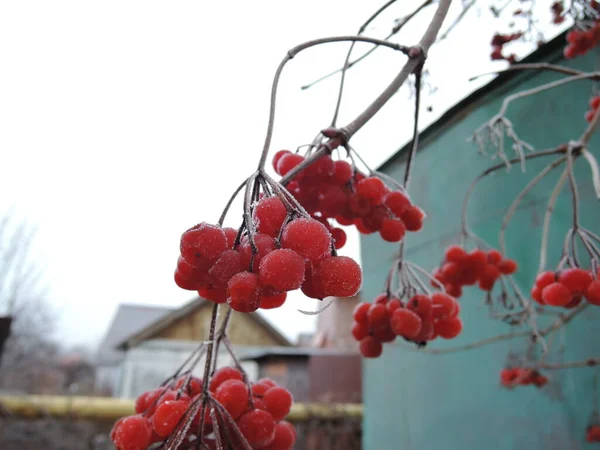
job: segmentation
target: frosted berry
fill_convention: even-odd
[[[257,252],[254,256],[252,267],[255,272],[257,271],[263,257],[270,252],[276,249],[276,246],[274,238],[268,235],[261,233],[257,233],[254,237],[255,245],[256,243]],[[244,270],[249,270],[252,259],[252,248],[248,237],[245,237],[239,248],[241,263]]]
[[[290,411],[293,400],[291,393],[287,390],[281,387],[273,387],[265,393],[263,397],[267,411],[272,415],[274,420],[277,421],[282,420]]]
[[[419,231],[422,227],[425,215],[423,211],[419,208],[413,205],[406,209],[402,214],[400,218],[404,223],[406,230],[413,232]]]
[[[362,284],[362,271],[359,265],[351,258],[343,256],[336,256],[327,258],[319,262],[313,269],[313,281],[318,291],[323,292],[326,296],[349,297],[353,296],[357,294]]]
[[[237,420],[237,424],[241,433],[247,440],[250,445],[254,448],[267,445],[273,440],[275,431],[275,422],[271,414],[263,410],[255,409],[244,414]]]
[[[276,168],[277,173],[283,176],[285,175],[293,169],[299,164],[304,161],[304,157],[297,154],[289,153],[282,156],[279,160],[277,164],[277,170]],[[297,177],[300,178],[301,174],[298,174]]]
[[[158,406],[152,418],[152,425],[156,434],[161,437],[167,437],[174,431],[177,425],[186,412],[189,406],[189,400],[168,400]]]
[[[227,239],[224,232],[221,228],[203,222],[195,226],[184,232],[181,238],[180,247],[181,254],[185,261],[193,267],[198,267],[208,263],[213,263],[223,251],[227,249]]]
[[[402,193],[398,191],[393,191],[386,194],[383,201],[384,205],[387,206],[390,210],[396,217],[400,217],[411,205],[410,201],[407,196]]]
[[[588,302],[596,306],[600,306],[600,280],[594,280],[589,285],[585,293],[585,296]]]
[[[224,288],[220,288],[200,287],[197,291],[200,297],[213,302],[221,304],[226,302],[227,298],[227,293]]]
[[[409,338],[413,338],[419,334],[422,324],[421,318],[414,312],[407,309],[401,308],[394,311],[390,320],[391,327],[395,334]]]
[[[259,307],[262,309],[272,309],[277,308],[281,306],[285,303],[287,295],[285,292],[277,294],[269,295],[262,294],[260,297],[260,302]]]
[[[445,339],[452,339],[456,337],[461,333],[463,326],[461,319],[457,317],[443,320],[438,320],[434,325],[434,329],[436,334],[441,337]]]
[[[281,421],[275,425],[275,430],[274,437],[271,443],[265,446],[260,448],[260,450],[291,450],[295,444],[296,438],[296,433],[293,425],[286,421]]]
[[[360,302],[362,303],[357,304],[354,310],[353,315],[354,319],[358,322],[366,322],[367,320],[367,315],[371,305],[370,304],[365,302]]]
[[[387,189],[383,183],[379,178],[375,177],[369,177],[364,179],[357,183],[356,190],[357,194],[361,197],[368,200],[371,204],[376,205],[381,203],[385,194]]]
[[[212,392],[216,392],[217,388],[224,382],[228,380],[236,380],[243,381],[243,375],[238,369],[231,367],[223,367],[216,370],[211,379],[209,385],[209,390]]]
[[[229,296],[227,302],[232,309],[239,312],[252,312],[258,309],[260,302],[259,289],[260,291],[259,278],[256,274],[249,272],[240,272],[232,277],[228,283],[228,292]]]
[[[213,278],[218,285],[222,286],[226,286],[229,280],[236,274],[244,270],[241,263],[241,256],[236,250],[225,250],[214,264],[209,271],[209,275]]]
[[[347,236],[344,230],[339,228],[335,228],[331,230],[331,234],[333,239],[335,248],[337,249],[341,249],[345,244],[347,240]]]
[[[276,152],[273,157],[272,162],[273,167],[277,173],[281,175],[279,171],[278,170],[278,164],[281,159],[286,155],[291,154],[291,151],[287,150],[281,150],[277,152]]]
[[[431,297],[433,305],[433,316],[438,319],[447,319],[455,316],[457,312],[457,303],[455,299],[449,295],[444,293],[438,292],[439,293],[434,293]]]
[[[555,306],[564,306],[571,302],[572,298],[572,294],[568,288],[559,282],[555,282],[545,287],[542,291],[542,298],[544,302],[548,305]]]
[[[400,242],[403,238],[406,232],[406,228],[404,224],[401,220],[397,219],[385,218],[387,219],[383,219],[380,230],[380,234],[382,238],[386,241],[391,242]]]
[[[376,358],[380,356],[382,352],[383,348],[382,343],[373,337],[369,336],[361,340],[359,346],[359,350],[363,357],[370,358]]]
[[[152,437],[152,427],[148,419],[140,415],[134,415],[119,420],[115,426],[111,436],[116,447],[120,450],[145,450],[150,446]]]
[[[588,271],[578,268],[570,268],[562,271],[559,275],[558,282],[562,284],[575,294],[583,294],[592,282],[593,278],[592,274]]]
[[[300,218],[292,221],[285,226],[281,239],[282,247],[293,250],[304,258],[313,261],[318,261],[329,255],[331,251],[331,236],[326,227],[317,220],[304,218]]]
[[[352,177],[353,170],[350,164],[345,161],[339,160],[334,162],[334,170],[332,179],[336,184],[340,186],[344,185],[349,182]]]
[[[295,290],[301,287],[305,274],[305,264],[304,260],[299,254],[292,250],[288,249],[279,249],[271,252],[262,258],[259,269],[259,274],[260,284],[279,292]]]
[[[287,211],[281,199],[276,196],[271,197],[267,197],[260,200],[255,207],[253,212],[257,225],[258,232],[264,233],[273,237],[277,237],[284,222],[287,216]]]
[[[226,380],[216,390],[215,397],[231,415],[236,420],[248,407],[249,393],[246,385],[243,381],[237,380]]]

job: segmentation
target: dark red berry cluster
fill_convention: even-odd
[[[286,292],[301,288],[304,293],[312,298],[323,298],[327,296],[349,297],[357,293],[362,283],[362,272],[358,264],[351,258],[342,256],[332,256],[332,237],[326,227],[318,221],[310,218],[297,218],[286,223],[287,211],[279,197],[267,197],[260,200],[254,208],[253,217],[258,232],[253,236],[254,245],[246,234],[236,247],[236,231],[202,223],[186,231],[181,237],[180,252],[175,278],[176,283],[183,289],[197,290],[200,296],[216,303],[227,302],[232,309],[241,312],[251,312],[261,308],[267,309],[281,306],[286,301]]]
[[[391,190],[377,177],[372,176],[368,177],[353,168],[348,162],[341,160],[334,160],[329,156],[325,156],[297,174],[286,187],[310,214],[321,220],[335,219],[340,225],[349,226],[353,225],[363,234],[378,232],[385,241],[392,242],[400,242],[407,231],[415,232],[421,229],[424,216],[423,211],[412,203],[404,193],[397,190]],[[304,157],[283,149],[274,155],[273,166],[276,172],[283,176],[304,161]],[[345,242],[345,235],[341,229],[333,228],[332,233],[336,241],[336,248],[340,248]]]
[[[463,325],[461,320],[458,316],[460,309],[458,302],[448,294],[440,292],[430,296],[422,295],[414,295],[404,304],[400,299],[383,294],[377,297],[373,303],[362,302],[357,305],[354,311],[354,322],[352,328],[352,334],[359,343],[360,352],[365,357],[375,358],[381,355],[384,343],[393,342],[398,335],[406,340],[422,345],[439,337],[446,339],[452,339],[459,335],[462,330]]]
[[[504,387],[513,388],[517,386],[534,385],[539,388],[545,386],[548,382],[548,378],[542,375],[536,370],[519,367],[513,368],[506,368],[501,371],[500,375],[501,383]]]
[[[559,24],[565,21],[565,16],[563,15],[564,9],[564,4],[562,0],[558,0],[554,2],[553,2],[551,6],[551,10],[553,18],[552,21],[555,24]]]
[[[589,109],[586,113],[585,116],[585,120],[590,123],[593,119],[597,111],[600,106],[600,95],[596,95],[591,97],[589,103]]]
[[[506,60],[512,64],[516,62],[516,55],[512,54],[508,56],[503,56],[503,46],[508,43],[512,41],[520,39],[523,35],[523,33],[504,34],[496,33],[493,37],[491,43],[492,48],[492,52],[490,56],[492,60]]]
[[[600,442],[600,425],[591,425],[587,428],[586,433],[586,441],[590,443],[595,442]]]
[[[573,308],[579,305],[584,298],[590,303],[594,305],[600,306],[600,271],[594,277],[592,272],[579,268],[569,268],[557,272],[551,271],[542,272],[537,277],[534,285],[531,291],[531,297],[540,304],[567,308]]]
[[[567,33],[566,38],[568,44],[564,50],[564,58],[571,59],[583,55],[600,43],[600,21],[596,21],[592,27],[587,30],[581,30],[573,29]]]
[[[515,273],[518,267],[514,260],[503,257],[501,253],[494,249],[487,251],[476,249],[468,253],[461,246],[453,245],[446,249],[445,258],[438,269],[434,271],[433,276],[445,286],[445,291],[457,299],[461,296],[463,286],[468,286],[478,284],[479,288],[485,291],[491,291],[501,275],[507,275]]]
[[[227,413],[253,449],[272,450],[288,450],[292,448],[296,439],[294,426],[284,420],[291,408],[293,400],[289,391],[276,385],[272,380],[264,379],[252,384],[249,390],[240,371],[231,367],[225,367],[216,371],[210,380],[209,391],[212,401],[218,402]],[[111,438],[118,450],[145,450],[152,444],[166,440],[175,430],[194,402],[198,401],[203,389],[203,380],[185,376],[180,378],[168,388],[160,388],[144,393],[137,398],[135,406],[136,414],[123,418],[116,422],[111,433]],[[235,439],[236,433],[224,430],[234,425],[225,420],[214,428],[211,415],[206,410],[203,442],[210,448],[216,448],[213,435],[217,430],[228,435],[230,439]],[[190,441],[196,439],[201,414],[199,411],[193,419],[188,432]],[[223,435],[223,442],[228,437]]]

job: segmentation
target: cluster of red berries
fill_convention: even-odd
[[[511,388],[518,386],[533,385],[539,388],[545,386],[548,382],[548,378],[542,375],[536,370],[519,367],[513,368],[506,368],[501,371],[500,376],[501,383],[504,387]]]
[[[235,243],[237,234],[235,230],[202,223],[186,231],[181,237],[180,252],[174,281],[183,289],[197,290],[200,296],[216,303],[227,302],[232,309],[241,312],[251,312],[260,308],[277,308],[286,301],[286,292],[301,288],[308,297],[321,299],[327,296],[349,297],[357,293],[362,283],[362,272],[359,265],[351,258],[342,256],[332,256],[332,237],[326,227],[318,221],[310,218],[297,218],[286,223],[287,211],[279,197],[267,197],[260,200],[253,209],[253,218],[258,232],[253,235],[255,248],[246,234],[236,248]]]
[[[566,38],[568,44],[564,50],[564,58],[571,59],[583,55],[600,43],[600,21],[596,21],[592,27],[586,31],[573,29],[567,33]]]
[[[531,291],[531,297],[537,302],[543,305],[571,308],[578,306],[584,298],[590,303],[594,305],[600,306],[600,272],[597,273],[595,279],[592,272],[579,268],[569,268],[557,272],[551,271],[542,272],[537,277],[534,285]]]
[[[238,429],[253,449],[270,450],[288,450],[292,448],[296,439],[296,433],[293,425],[283,419],[290,411],[293,400],[289,391],[276,385],[272,380],[264,379],[252,384],[249,390],[240,371],[231,367],[225,367],[216,371],[210,380],[209,393],[213,402],[218,402],[236,424]],[[111,438],[118,450],[145,450],[152,444],[166,440],[174,431],[189,411],[191,406],[202,395],[203,381],[198,378],[184,376],[177,380],[171,388],[160,388],[144,393],[137,398],[135,405],[136,415],[125,417],[116,422],[111,433]],[[218,427],[213,427],[212,418],[207,408],[205,415],[204,435],[201,440],[210,448],[216,448],[213,434],[218,430],[223,433],[222,442],[226,442],[226,438],[235,440],[237,435],[231,428],[232,424],[226,420],[219,420]],[[195,435],[200,423],[200,411],[191,421],[188,441],[199,438]]]
[[[400,299],[383,294],[377,297],[373,303],[362,302],[357,305],[353,313],[354,320],[352,331],[354,338],[358,341],[361,354],[365,357],[375,358],[381,355],[384,343],[393,342],[398,335],[406,340],[422,345],[438,337],[446,339],[452,339],[459,335],[463,327],[462,321],[458,316],[460,309],[458,302],[448,294],[440,292],[430,296],[422,295],[414,295],[404,304]]]
[[[600,95],[596,95],[591,97],[589,103],[589,109],[586,113],[585,116],[585,120],[590,123],[593,119],[597,111],[600,106]]]
[[[353,168],[348,162],[341,160],[334,160],[329,156],[324,156],[297,174],[286,187],[311,215],[323,221],[334,218],[340,225],[347,226],[353,225],[363,234],[379,232],[382,238],[389,242],[400,242],[407,231],[417,231],[421,229],[424,216],[423,211],[412,203],[404,193],[396,190],[390,191],[379,177],[368,177]],[[282,149],[274,155],[273,166],[276,172],[283,176],[305,160],[304,156]],[[336,242],[336,248],[340,248],[345,242],[345,233],[340,228],[333,228],[332,233]]]
[[[492,60],[506,60],[512,64],[516,62],[516,55],[512,54],[508,56],[503,56],[503,46],[508,43],[512,41],[520,39],[523,35],[523,33],[504,34],[496,33],[493,37],[491,43],[492,48],[492,52],[490,56]]]
[[[594,442],[600,442],[600,425],[591,425],[587,428],[586,433],[586,438],[587,442],[591,443]]]
[[[438,269],[434,271],[433,276],[445,286],[445,291],[457,299],[461,296],[463,286],[468,286],[478,284],[479,288],[485,291],[491,291],[501,275],[509,275],[515,273],[518,267],[514,260],[503,257],[501,253],[494,249],[487,251],[476,249],[468,253],[461,246],[453,245],[447,248],[445,252],[445,258]]]

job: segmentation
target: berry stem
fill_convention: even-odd
[[[502,254],[506,255],[506,245],[505,240],[506,230],[514,214],[524,198],[541,180],[553,170],[560,165],[566,160],[566,157],[560,157],[548,165],[537,174],[525,187],[517,196],[510,206],[504,217],[500,228],[499,239],[500,249]]]
[[[408,186],[410,179],[411,171],[414,157],[417,151],[419,142],[419,134],[418,125],[420,102],[422,73],[423,63],[415,70],[415,99],[414,118],[413,135],[411,149],[407,157],[406,168],[404,178],[404,186],[405,190],[408,190]]]
[[[305,50],[318,45],[337,42],[364,42],[387,47],[399,51],[406,54],[408,51],[408,47],[382,40],[360,36],[340,36],[311,40],[299,45],[289,50],[286,55],[277,68],[272,84],[269,117],[266,137],[258,168],[264,171],[265,164],[271,141],[274,127],[275,111],[278,87],[281,74],[286,64],[299,53]],[[450,0],[441,0],[448,2]]]
[[[587,161],[590,167],[594,189],[597,198],[600,199],[600,169],[597,161],[593,154],[586,148],[582,152],[584,157]],[[597,110],[600,111],[600,108]]]
[[[540,260],[538,269],[538,273],[544,272],[547,259],[547,250],[549,233],[549,229],[551,217],[554,210],[555,204],[565,184],[568,174],[568,170],[566,167],[556,184],[548,201],[548,203],[544,217],[542,232],[540,251]]]
[[[218,222],[218,226],[221,227],[230,208],[232,204],[237,196],[242,190],[246,184],[247,180],[244,180],[236,189],[226,204],[226,205],[220,217]]]

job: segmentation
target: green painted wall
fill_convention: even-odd
[[[434,355],[405,351],[397,343],[385,344],[382,358],[364,362],[364,449],[369,450],[492,450],[575,449],[594,448],[584,442],[585,429],[593,404],[592,392],[594,369],[576,369],[552,372],[552,383],[542,390],[526,386],[510,391],[500,388],[499,373],[510,350],[518,351],[526,348],[522,340],[514,340],[454,354]],[[461,202],[471,181],[486,168],[495,163],[477,154],[475,147],[465,141],[472,131],[498,112],[502,99],[509,94],[556,79],[558,75],[546,72],[512,79],[485,96],[483,100],[468,106],[450,121],[423,141],[417,157],[411,191],[414,201],[426,210],[428,217],[423,232],[408,236],[406,258],[429,270],[437,266],[446,246],[455,242],[459,232]],[[583,116],[593,89],[592,83],[583,81],[521,100],[510,107],[508,116],[514,122],[521,137],[540,149],[554,147],[579,136],[586,126]],[[490,244],[497,246],[500,222],[509,204],[535,173],[552,159],[529,161],[526,175],[515,166],[509,175],[501,171],[482,181],[471,202],[470,215],[472,228]],[[528,196],[515,216],[508,232],[508,255],[519,262],[521,269],[517,277],[519,283],[527,293],[537,270],[541,224],[548,196],[561,172],[558,168]],[[460,345],[510,331],[509,326],[490,319],[480,291],[471,287],[461,299],[464,333],[453,341],[434,341],[432,348]],[[364,292],[366,299],[380,294],[396,246],[382,241],[378,235],[362,236],[361,243],[365,277]],[[600,308],[587,312],[569,327],[562,338],[566,344],[565,360],[577,360],[593,355],[600,356]],[[593,195],[587,163],[579,159],[576,168],[580,181],[583,226],[600,232],[600,207]],[[558,202],[551,229],[549,262],[553,266],[558,260],[562,240],[570,225],[571,215],[569,190],[565,189]],[[598,70],[600,51],[566,64],[558,50],[549,61],[586,70]],[[403,161],[399,158],[384,165],[385,172],[400,180],[404,171]],[[592,140],[592,151],[600,158],[600,135]]]

